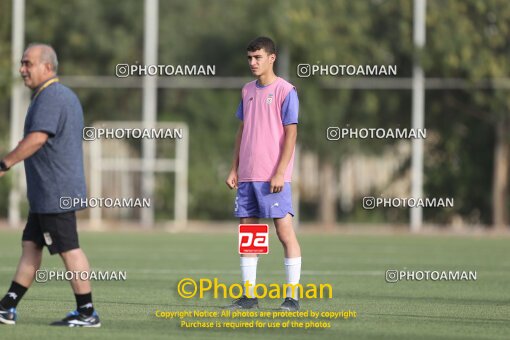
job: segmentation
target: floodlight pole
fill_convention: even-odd
[[[156,153],[156,148],[155,141],[151,139],[142,139],[143,170],[142,173],[142,192],[143,198],[151,198],[151,207],[141,209],[141,219],[143,228],[148,228],[154,225],[154,168]],[[157,65],[158,61],[158,9],[159,5],[158,0],[145,0],[144,7],[144,54],[143,61],[145,65]],[[157,76],[144,75],[143,80],[143,127],[148,129],[156,127],[157,117]]]
[[[300,220],[299,209],[300,196],[299,195],[299,182],[300,180],[299,165],[300,147],[298,143],[295,147],[294,157],[293,180],[292,205],[293,205],[294,215],[293,221],[294,229],[298,229]],[[290,81],[291,76],[290,71],[290,52],[288,46],[284,44],[281,44],[278,51],[277,64],[277,71],[278,75],[285,79]]]
[[[12,89],[11,102],[10,125],[10,146],[12,150],[16,147],[20,139],[20,119],[24,104],[24,89],[19,76],[19,67],[23,52],[24,44],[25,22],[25,0],[12,0],[13,9],[12,16]],[[21,173],[22,167],[18,166],[11,170],[12,187],[9,193],[8,224],[11,228],[15,228],[19,226],[21,218],[20,208],[21,194],[21,187],[23,178]]]
[[[425,95],[424,84],[425,82],[423,69],[421,63],[421,53],[425,45],[426,29],[425,21],[426,15],[426,0],[414,0],[413,38],[415,55],[414,54],[412,88],[412,129],[423,129],[424,125],[424,109],[425,103],[424,99]],[[424,143],[423,139],[413,139],[412,142],[411,197],[416,198],[422,197],[423,193],[423,147]],[[422,228],[423,216],[422,207],[410,208],[410,221],[411,231],[416,232]]]

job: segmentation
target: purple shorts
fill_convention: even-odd
[[[241,218],[253,217],[262,218],[282,218],[289,214],[294,215],[292,206],[291,183],[285,182],[282,191],[278,193],[270,193],[270,182],[239,182],[234,208],[234,216]]]

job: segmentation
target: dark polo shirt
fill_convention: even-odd
[[[60,204],[61,197],[86,198],[86,188],[83,163],[82,134],[84,124],[82,107],[76,95],[67,87],[57,82],[45,88],[32,100],[25,119],[24,136],[32,132],[46,132],[49,136],[47,142],[34,154],[24,161],[27,184],[27,194],[30,206],[30,213],[62,213],[80,209],[79,205],[70,209],[61,209]]]

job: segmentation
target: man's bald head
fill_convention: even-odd
[[[23,55],[21,62],[20,73],[26,86],[32,89],[36,88],[44,82],[49,79],[56,76],[58,65],[57,55],[52,47],[46,44],[36,43],[28,46]]]
[[[26,50],[34,48],[38,50],[40,54],[39,55],[39,61],[42,63],[46,63],[50,65],[51,65],[52,69],[55,73],[57,73],[58,67],[58,59],[55,50],[50,45],[41,43],[33,43],[28,45]]]

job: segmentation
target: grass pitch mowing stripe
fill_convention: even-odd
[[[301,301],[302,309],[333,311],[338,310],[356,310],[357,319],[331,321],[330,329],[265,329],[211,330],[181,329],[177,320],[158,319],[153,314],[155,310],[216,310],[229,303],[231,299],[215,299],[206,294],[204,299],[184,299],[178,296],[176,289],[178,281],[184,277],[217,279],[224,284],[238,283],[237,234],[217,235],[150,233],[82,233],[81,242],[94,270],[127,270],[127,282],[93,282],[93,296],[104,326],[99,329],[62,329],[49,327],[48,323],[61,318],[74,307],[74,298],[67,282],[34,283],[18,308],[19,321],[15,327],[1,326],[0,333],[2,338],[31,339],[37,337],[74,337],[80,339],[134,339],[145,338],[156,339],[181,338],[192,339],[238,337],[249,339],[305,339],[320,337],[326,339],[425,339],[438,338],[461,339],[507,339],[510,329],[510,255],[509,239],[461,237],[398,236],[302,235],[300,239],[303,252],[303,270],[302,283],[330,283],[333,287],[333,299]],[[477,282],[443,282],[422,281],[385,283],[384,272],[389,269],[406,270],[477,270]],[[0,235],[0,293],[7,289],[20,254],[20,232],[2,231]],[[262,256],[259,262],[258,283],[283,283],[285,277],[283,267],[283,252],[274,234],[270,235],[270,254]],[[59,257],[50,257],[45,250],[42,268],[63,268]],[[270,311],[278,307],[281,301],[266,299],[259,302],[262,310]]]

